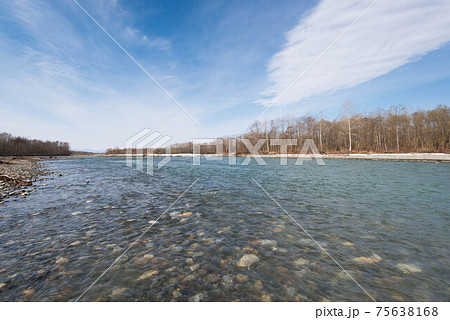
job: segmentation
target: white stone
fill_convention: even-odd
[[[148,271],[141,275],[138,279],[139,281],[147,279],[152,277],[153,276],[158,274],[158,271],[154,270],[149,270],[151,271]]]
[[[238,261],[237,265],[241,267],[249,267],[254,263],[258,262],[260,260],[259,257],[253,254],[245,254],[245,255],[241,257],[242,258]]]
[[[418,273],[423,271],[417,266],[413,264],[406,264],[400,263],[396,265],[396,268],[402,272],[406,274],[413,273]]]

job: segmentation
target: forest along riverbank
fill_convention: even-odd
[[[41,158],[0,158],[0,205],[2,205],[5,199],[16,196],[26,197],[32,189],[34,191],[33,183],[37,181],[41,181],[45,179],[45,177],[55,173],[40,162]]]

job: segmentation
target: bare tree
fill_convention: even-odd
[[[346,111],[348,124],[348,131],[349,149],[348,147],[349,152],[352,152],[352,141],[351,122],[351,115],[350,115],[352,107],[353,107],[352,103],[350,101],[346,101],[344,107]]]
[[[70,155],[71,153],[69,144],[66,142],[55,141],[51,141],[31,140],[26,138],[20,137],[15,137],[10,134],[6,133],[0,133],[0,156],[55,156]]]
[[[279,146],[271,146],[270,141],[274,139],[287,138],[297,140],[297,147],[291,146],[289,152],[298,153],[305,139],[313,139],[320,147],[320,151],[333,152],[409,152],[414,151],[419,152],[450,152],[450,109],[445,105],[440,105],[431,110],[417,111],[413,113],[408,113],[407,108],[402,106],[395,106],[387,110],[380,110],[371,114],[351,114],[352,103],[346,103],[345,114],[339,119],[332,121],[305,116],[292,120],[288,118],[265,121],[262,125],[256,122],[246,133],[236,137],[236,153],[241,154],[249,153],[241,139],[249,139],[254,146],[258,139],[266,139],[266,145],[261,148],[269,153],[279,152]],[[192,142],[173,145],[171,149],[173,153],[192,153]],[[12,139],[6,134],[1,134],[0,139],[0,155],[5,144],[1,141]],[[21,145],[20,141],[15,141],[16,148]],[[119,150],[110,150],[111,154]]]

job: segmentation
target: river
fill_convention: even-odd
[[[278,159],[265,159],[267,166],[258,166],[254,160],[248,165],[228,165],[228,160],[210,161],[203,159],[200,166],[193,166],[191,158],[174,158],[162,168],[149,175],[125,166],[125,158],[89,158],[43,162],[63,174],[38,183],[27,198],[7,200],[0,210],[0,283],[4,284],[0,292],[0,301],[141,301],[373,301],[450,301],[449,245],[450,213],[450,164],[347,160],[325,160],[325,167],[308,160],[301,166],[294,165],[295,159],[289,159],[287,166],[282,166]]]

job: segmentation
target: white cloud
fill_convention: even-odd
[[[171,41],[167,39],[159,37],[151,39],[150,39],[146,36],[144,36],[143,39],[146,44],[151,48],[156,48],[160,50],[164,50],[166,51],[170,49],[171,45]]]
[[[138,29],[130,27],[131,26],[127,26],[122,30],[123,36],[127,42],[131,43],[135,45],[144,45],[151,49],[156,49],[160,50],[165,51],[169,50],[171,46],[171,41],[168,39],[160,37],[152,37],[142,34]]]
[[[414,61],[431,51],[441,47],[450,41],[450,0],[400,0],[396,1],[380,0],[323,56],[311,68],[276,104],[281,105],[297,102],[305,98],[352,87],[388,73],[401,66]],[[266,96],[258,102],[268,106],[305,71],[357,18],[363,11],[369,7],[373,0],[360,0],[342,1],[324,0],[299,21],[297,26],[286,34],[286,43],[282,50],[275,54],[270,61],[268,68],[270,87],[262,93]]]
[[[45,140],[69,141],[73,149],[84,149],[101,150],[113,146],[124,146],[127,138],[142,128],[147,127],[169,134],[179,141],[188,132],[196,132],[196,125],[138,68],[132,62],[110,39],[89,20],[67,19],[61,10],[44,1],[35,1],[22,0],[12,3],[0,3],[0,12],[4,5],[9,15],[8,19],[17,29],[0,28],[0,41],[2,45],[0,52],[0,132],[4,131],[17,135]],[[144,39],[140,30],[125,29],[133,39],[119,39],[126,44],[139,45],[165,50],[169,48],[171,42],[162,38]],[[77,6],[71,9],[81,17],[85,15]],[[23,39],[14,37],[14,30],[21,30]],[[119,32],[120,28],[113,28],[114,34],[125,35]],[[83,27],[87,27],[87,36],[82,36]],[[0,14],[0,24],[8,20]],[[170,121],[171,128],[167,128]]]

